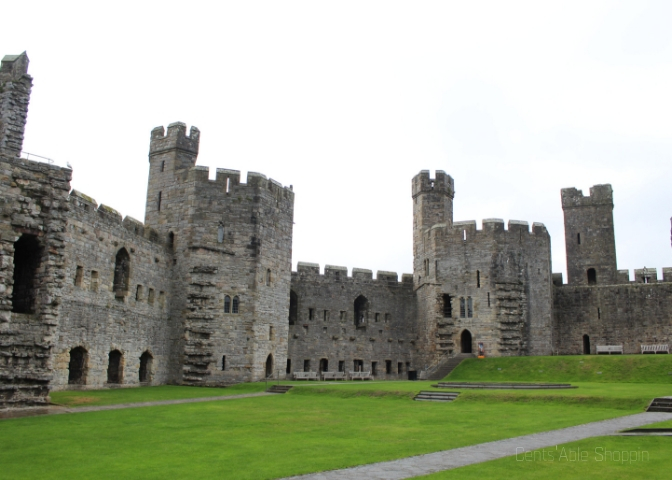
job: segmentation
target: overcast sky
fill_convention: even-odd
[[[590,186],[609,182],[614,188],[616,241],[619,269],[672,267],[670,240],[672,145],[672,1],[489,2],[245,1],[232,2],[192,1],[39,2],[23,0],[2,5],[1,55],[27,51],[34,83],[23,150],[74,166],[72,186],[127,215],[144,220],[150,130],[179,120],[202,130],[198,165],[234,169],[260,172],[295,189],[293,265],[301,261],[408,273],[412,272],[412,223],[411,178],[421,170],[444,170],[455,178],[454,220],[499,218],[543,222],[551,233],[554,271],[565,271],[564,236],[560,188],[577,187],[587,195]]]

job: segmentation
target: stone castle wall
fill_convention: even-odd
[[[291,289],[295,299],[290,312],[288,366],[282,372],[309,371],[318,371],[320,360],[327,360],[327,371],[355,371],[355,360],[361,360],[363,371],[374,371],[377,378],[391,379],[406,378],[408,371],[420,370],[424,367],[417,354],[416,312],[411,275],[403,275],[400,283],[396,273],[379,271],[375,280],[370,270],[353,269],[352,276],[348,276],[346,267],[325,266],[324,274],[319,273],[319,265],[299,262],[296,272],[292,272]],[[359,297],[362,308],[356,310],[356,301]]]

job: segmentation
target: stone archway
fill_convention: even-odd
[[[472,335],[470,331],[466,329],[462,331],[461,338],[461,353],[472,353]]]
[[[121,384],[123,377],[123,365],[122,361],[123,355],[119,350],[114,350],[109,353],[108,359],[107,380],[107,384]]]
[[[265,374],[266,378],[270,377],[273,373],[273,358],[272,354],[269,354],[266,360],[265,369]]]

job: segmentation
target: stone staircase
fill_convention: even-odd
[[[659,397],[653,399],[646,411],[649,412],[665,412],[672,413],[672,397]]]
[[[474,354],[467,353],[465,354],[458,354],[452,357],[449,357],[441,362],[436,370],[426,377],[427,380],[440,380],[444,378],[454,370],[464,359],[469,358],[475,358]]]
[[[414,400],[419,401],[447,402],[451,402],[456,399],[459,394],[460,393],[446,392],[426,391],[422,391],[414,397]]]
[[[274,385],[272,386],[265,391],[269,393],[283,394],[292,389],[294,387],[290,385]]]

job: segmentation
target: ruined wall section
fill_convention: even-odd
[[[29,61],[25,52],[19,55],[5,55],[0,65],[0,154],[15,157],[20,156],[22,148],[30,95],[32,87],[32,77],[27,73]]]
[[[372,371],[375,362],[376,378],[387,379],[406,378],[408,370],[422,370],[424,366],[417,352],[417,335],[415,327],[416,312],[411,275],[403,275],[400,283],[397,273],[378,271],[375,280],[370,270],[354,269],[350,278],[345,267],[325,266],[324,275],[320,274],[319,265],[299,262],[296,272],[292,272],[291,288],[297,302],[294,316],[286,309],[284,320],[286,324],[290,313],[288,358],[292,363],[282,372],[310,371],[317,372],[320,367],[320,360],[327,360],[327,370],[331,372],[339,371],[339,365],[347,372],[355,370],[355,360],[362,361],[363,371]],[[360,297],[364,298],[359,305],[365,307],[360,312],[361,317],[356,319],[355,302]],[[386,373],[389,360],[391,373]]]
[[[151,356],[144,384],[163,384],[176,380],[171,373],[171,359],[177,337],[181,332],[169,322],[168,297],[173,277],[171,255],[156,233],[131,217],[124,218],[112,208],[98,204],[91,197],[73,190],[69,198],[70,210],[66,235],[65,286],[63,290],[62,311],[67,313],[61,315],[54,352],[55,375],[52,384],[54,389],[79,388],[99,388],[108,386],[109,353],[117,349],[122,355],[122,374],[119,386],[139,386],[140,356],[147,352]],[[120,249],[125,249],[129,256],[128,289],[114,288],[116,259]],[[70,351],[79,346],[86,350],[83,377],[69,385]]]
[[[568,283],[574,285],[587,285],[591,283],[605,285],[618,283],[613,215],[613,192],[610,184],[591,186],[589,196],[584,196],[581,190],[573,188],[562,189],[561,194],[565,231],[565,243],[567,263]],[[589,270],[594,271],[594,277],[590,274]]]
[[[584,335],[588,336],[590,353],[595,354],[597,345],[623,345],[625,354],[640,354],[642,344],[672,344],[672,306],[669,300],[672,296],[672,269],[665,268],[663,281],[645,283],[640,280],[620,285],[563,285],[554,287],[554,351],[560,355],[582,354],[584,350]]]
[[[175,279],[171,304],[172,322],[182,325],[183,331],[180,350],[181,380],[193,384],[214,384],[262,379],[266,374],[266,361],[271,354],[270,370],[286,361],[287,345],[287,330],[286,313],[289,303],[289,288],[291,276],[291,247],[294,195],[291,190],[260,174],[249,172],[246,183],[241,183],[239,170],[217,169],[215,180],[209,180],[209,168],[196,165],[200,132],[193,126],[187,136],[185,124],[173,123],[165,132],[162,126],[152,130],[150,145],[150,168],[146,212],[146,224],[157,230],[161,238],[165,238],[172,249]],[[225,305],[227,297],[230,302],[227,313]]]
[[[531,232],[527,222],[511,220],[506,230],[501,219],[485,219],[482,230],[477,230],[475,221],[454,222],[451,228],[438,224],[425,233],[424,247],[433,253],[434,263],[430,263],[429,276],[415,278],[419,306],[425,316],[424,329],[419,336],[427,342],[423,349],[428,355],[430,363],[434,363],[443,356],[471,351],[475,353],[479,342],[484,344],[486,355],[497,356],[534,354],[549,354],[551,350],[551,271],[550,238],[544,224],[534,223]],[[471,345],[464,345],[462,339],[466,329],[472,337]]]
[[[52,356],[56,341],[55,334],[62,308],[65,273],[66,226],[69,207],[68,198],[71,170],[31,161],[0,155],[0,408],[5,407],[43,404],[48,403],[49,384],[55,367]],[[30,311],[22,313],[13,312],[15,260],[21,264],[21,260],[15,258],[15,247],[18,240],[23,236],[36,239],[37,247],[27,260],[35,268],[29,280],[32,290]]]

